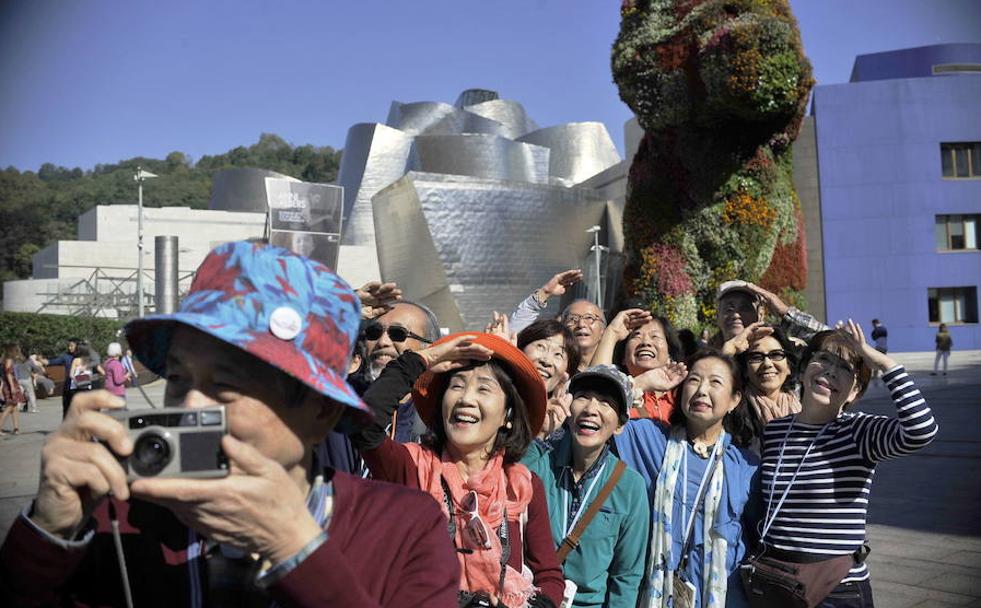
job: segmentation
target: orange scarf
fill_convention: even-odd
[[[463,535],[469,516],[460,509],[460,501],[471,489],[478,494],[479,516],[487,526],[491,548],[487,550],[476,550],[471,553],[456,552],[462,570],[460,587],[463,591],[493,593],[507,606],[524,607],[537,590],[529,578],[507,565],[503,591],[498,589],[503,548],[496,529],[502,524],[505,510],[510,521],[518,521],[532,499],[531,472],[522,464],[503,465],[503,454],[499,453],[490,459],[483,470],[470,476],[464,481],[457,466],[444,455],[440,458],[434,452],[417,444],[404,444],[417,468],[420,488],[434,497],[448,517],[446,501],[441,479],[445,480],[450,492],[456,519],[456,547],[464,547]],[[522,543],[511,537],[512,551],[521,551]]]

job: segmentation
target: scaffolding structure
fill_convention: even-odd
[[[138,298],[137,281],[139,270],[128,267],[71,265],[58,265],[60,269],[75,268],[92,269],[89,274],[53,292],[38,292],[47,299],[35,312],[58,314],[81,317],[93,317],[127,319],[136,318],[140,309]],[[155,281],[152,271],[143,270],[143,309],[146,314],[155,312]],[[179,299],[186,295],[196,271],[185,271],[178,274],[178,287]]]

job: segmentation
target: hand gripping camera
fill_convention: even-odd
[[[221,447],[221,439],[227,432],[227,419],[224,405],[197,409],[172,408],[163,410],[113,411],[108,413],[126,427],[134,446],[133,453],[127,458],[119,458],[130,482],[141,478],[158,477],[187,478],[219,478],[229,475],[228,460]]]

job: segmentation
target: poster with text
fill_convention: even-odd
[[[274,178],[266,178],[267,199],[269,204],[269,226],[270,242],[274,245],[284,247],[298,254],[317,260],[332,269],[336,269],[340,243],[343,188],[333,185],[298,182]]]

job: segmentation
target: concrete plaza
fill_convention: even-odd
[[[873,549],[869,562],[873,577],[876,606],[888,608],[967,606],[981,608],[981,488],[975,469],[981,462],[981,392],[981,351],[953,352],[949,376],[929,376],[933,353],[900,354],[895,357],[908,367],[931,405],[941,428],[939,437],[926,450],[912,457],[881,464],[876,473],[870,509],[869,539]],[[40,401],[40,414],[21,414],[21,435],[0,437],[0,461],[4,466],[0,478],[0,534],[4,535],[17,514],[32,498],[38,483],[39,454],[46,435],[59,426],[61,415],[60,398]],[[862,401],[862,409],[876,413],[895,413],[888,395],[883,387],[874,384]],[[157,407],[162,404],[163,382],[144,387],[147,395]],[[132,408],[148,407],[145,397],[136,389],[128,389],[128,399]]]

